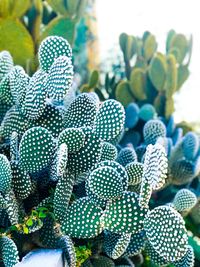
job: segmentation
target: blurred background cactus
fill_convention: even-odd
[[[129,35],[125,33],[122,33],[119,38],[119,44],[123,55],[125,71],[124,76],[122,73],[120,79],[118,72],[113,71],[113,75],[110,79],[109,74],[106,75],[105,82],[102,82],[102,86],[97,86],[96,91],[100,97],[107,98],[114,98],[121,102],[126,107],[130,102],[135,102],[140,106],[147,103],[152,104],[155,108],[159,116],[163,116],[169,118],[174,111],[174,94],[179,91],[184,82],[186,81],[189,76],[189,67],[192,50],[192,36],[188,40],[185,35],[177,33],[173,30],[168,32],[166,43],[166,50],[165,54],[159,52],[156,37],[151,33],[147,31],[143,34],[142,38]],[[100,93],[98,87],[102,89]]]
[[[81,47],[88,41],[89,34],[88,33],[88,27],[86,24],[86,18],[83,17],[86,15],[86,8],[88,4],[88,0],[77,0],[71,1],[49,0],[45,1],[39,0],[25,0],[21,1],[5,0],[0,0],[0,33],[1,37],[0,44],[0,50],[8,50],[13,57],[14,63],[22,65],[29,73],[33,73],[36,69],[38,65],[37,54],[39,43],[46,37],[50,35],[58,35],[68,40],[78,54],[80,49],[85,50]],[[85,56],[86,60],[82,54],[82,62],[84,59],[84,64],[87,64],[87,56]]]

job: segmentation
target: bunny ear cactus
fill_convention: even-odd
[[[85,198],[81,198],[73,202],[69,207],[64,217],[64,221],[61,224],[61,231],[66,234],[70,235],[71,237],[82,238],[91,238],[96,236],[101,233],[103,229],[101,220],[102,210],[101,208],[95,205],[86,197]]]
[[[125,192],[122,197],[119,198],[115,200],[110,200],[107,204],[103,217],[104,228],[109,230],[115,233],[122,234],[133,234],[138,232],[142,230],[143,228],[143,221],[148,211],[148,209],[144,207],[144,208],[139,205],[139,197],[136,193],[130,192]]]
[[[117,149],[114,145],[110,144],[112,143],[104,142],[102,148],[102,152],[100,161],[111,160],[116,160],[117,156]]]
[[[128,245],[130,241],[131,235],[132,234],[121,234],[123,235],[112,233],[109,231],[105,231],[104,236],[104,248],[105,252],[110,258],[115,259],[120,258],[118,257],[122,256]]]
[[[12,174],[10,163],[6,156],[2,154],[0,154],[0,192],[4,194],[8,192],[10,189],[11,188]]]
[[[153,248],[154,248],[159,255],[168,261],[171,262],[179,260],[186,254],[187,250],[187,234],[184,221],[180,215],[172,208],[168,206],[161,206],[154,209],[145,217],[144,222],[144,227],[148,240]]]
[[[166,135],[166,128],[164,124],[159,120],[149,120],[145,125],[143,129],[143,134],[145,142],[148,146],[148,144],[152,144],[154,145],[159,137],[165,137]]]
[[[70,59],[72,58],[72,50],[70,45],[67,40],[61,37],[57,36],[49,36],[43,40],[39,48],[38,57],[41,69],[46,72],[51,72],[50,68],[51,68],[55,61],[57,59],[61,56],[65,56]]]
[[[80,95],[70,104],[70,105],[65,114],[64,119],[65,123],[65,127],[68,128],[77,127],[75,128],[86,126],[92,126],[94,123],[96,116],[97,111],[97,107],[93,100],[85,93]]]
[[[123,129],[124,125],[125,116],[123,107],[120,103],[115,100],[108,100],[104,102],[103,103],[98,112],[95,120],[94,131],[98,137],[102,139],[102,140],[109,141],[113,140],[116,136],[118,136]]]
[[[14,63],[13,64],[13,59],[9,52],[7,51],[1,51],[0,54],[0,80],[1,82],[2,78],[12,70]]]
[[[131,257],[136,255],[140,253],[144,248],[146,243],[146,236],[144,231],[142,231],[131,235],[130,241],[123,255],[123,256],[127,256]]]
[[[54,141],[52,136],[49,131],[42,127],[34,127],[26,131],[22,137],[19,148],[19,160],[20,168],[28,172],[32,173],[40,171],[44,168],[47,167],[51,160],[53,152],[54,152]]]
[[[128,175],[128,181],[129,185],[136,185],[141,183],[142,181],[144,165],[142,163],[136,162],[132,162],[128,164],[127,164],[125,168],[126,171]]]
[[[157,144],[155,145],[149,145],[146,152],[145,156],[143,172],[141,188],[140,195],[140,202],[139,200],[140,205],[144,207],[148,207],[148,203],[151,196],[152,191],[160,189],[165,183],[167,176],[167,170],[168,166],[167,159],[164,149],[161,145]]]
[[[173,201],[173,205],[176,210],[180,212],[190,211],[196,204],[197,202],[197,198],[195,194],[189,190],[187,189],[182,189],[177,192]]]
[[[178,261],[176,261],[173,263],[175,267],[184,267],[188,266],[189,267],[193,267],[195,262],[194,255],[194,251],[193,249],[189,244],[188,247],[186,254]]]
[[[8,267],[14,267],[19,261],[19,257],[17,248],[15,244],[12,239],[9,238],[5,236],[1,236],[0,239],[0,252],[4,265]]]
[[[137,155],[134,149],[135,148],[127,148],[129,147],[125,148],[121,149],[121,150],[118,155],[117,160],[118,163],[125,167],[128,164],[132,162],[138,161],[137,160]]]

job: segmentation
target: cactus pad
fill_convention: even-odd
[[[119,135],[123,128],[124,124],[125,117],[124,110],[123,106],[118,102],[114,100],[106,100],[102,105],[98,111],[95,123],[94,130],[97,136],[102,139],[106,141],[109,141],[113,139],[117,136]]]
[[[61,229],[64,233],[77,238],[90,238],[94,237],[98,235],[103,231],[101,221],[102,210],[101,208],[96,206],[86,197],[79,199],[72,203],[72,204],[68,209],[64,217],[64,220],[61,225]]]
[[[38,56],[40,65],[43,70],[45,71],[49,71],[50,68],[56,59],[61,56],[66,56],[71,59],[72,55],[72,51],[70,45],[67,40],[61,37],[57,36],[49,36],[43,40],[39,48]]]
[[[184,221],[178,212],[177,212],[172,208],[168,206],[159,206],[151,211],[145,218],[144,223],[144,227],[148,239],[153,248],[159,253],[159,255],[168,261],[175,261],[181,259],[185,254],[187,250],[187,234]]]
[[[128,164],[132,162],[138,161],[137,160],[137,155],[134,149],[135,148],[124,147],[126,148],[122,148],[119,153],[117,160],[118,163],[125,167]]]
[[[116,198],[122,196],[123,192],[123,186],[121,178],[115,169],[111,167],[105,166],[106,167],[101,167],[93,171],[89,176],[88,180],[88,184],[92,192],[101,198],[105,199],[109,199]]]
[[[86,126],[91,126],[94,124],[95,116],[96,118],[97,107],[96,105],[90,96],[85,93],[80,95],[73,101],[71,103],[65,114],[64,118],[65,124],[65,128],[81,127]]]
[[[163,122],[159,120],[149,120],[145,125],[143,129],[143,133],[145,142],[147,144],[155,144],[158,138],[161,137],[165,137],[166,135],[166,128]]]
[[[125,168],[126,171],[128,175],[128,179],[129,185],[135,185],[141,183],[143,174],[143,169],[144,167],[142,163],[136,162],[132,162],[128,164],[127,164]]]
[[[12,172],[11,171],[10,163],[5,155],[1,154],[0,155],[0,192],[5,193],[9,191],[11,187]]]
[[[65,96],[68,92],[72,85],[73,77],[73,67],[71,61],[71,59],[65,56],[60,56],[60,57],[56,59],[49,70],[49,71],[45,88],[49,97],[59,101],[64,99]]]
[[[69,153],[77,152],[78,151],[84,146],[85,140],[86,137],[84,133],[81,129],[77,128],[68,128],[64,130],[63,130],[60,134],[58,138],[58,145],[65,143],[67,146]]]
[[[123,256],[127,256],[131,257],[136,255],[142,251],[142,249],[144,249],[146,242],[146,236],[144,231],[143,231],[136,233],[132,235],[131,234],[131,238],[128,246],[127,247],[125,252]]]
[[[53,152],[54,152],[54,147],[53,138],[49,131],[42,127],[34,127],[26,131],[22,137],[19,148],[20,166],[23,169],[28,172],[32,173],[40,171],[44,168],[48,166],[51,160]]]
[[[102,149],[102,153],[100,161],[111,160],[115,160],[117,157],[117,150],[115,146],[110,143],[106,142],[104,142],[103,145]]]
[[[180,212],[184,211],[188,211],[192,209],[196,204],[197,202],[197,198],[195,194],[191,191],[187,189],[182,189],[177,192],[173,201],[173,204],[176,210]]]
[[[7,267],[14,267],[19,261],[19,257],[17,248],[15,244],[12,239],[9,238],[5,236],[1,237],[0,238],[0,246],[1,256],[3,260],[4,265]]]
[[[115,200],[112,200],[108,202],[106,209],[104,212],[103,220],[105,229],[107,229],[115,233],[124,234],[129,234],[129,233],[133,234],[138,232],[142,230],[143,228],[143,221],[146,215],[148,209],[140,207],[139,204],[138,199],[139,199],[137,194],[132,192],[126,192],[122,197]]]

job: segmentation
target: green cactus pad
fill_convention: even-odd
[[[146,74],[144,70],[140,68],[134,68],[131,73],[130,80],[130,84],[132,88],[133,95],[139,100],[145,100],[146,98],[145,90],[146,84]]]
[[[115,259],[116,259],[123,255],[130,241],[131,235],[132,234],[122,234],[122,235],[110,232],[111,231],[105,231],[104,236],[104,248],[105,252],[110,258]]]
[[[168,165],[167,158],[164,147],[163,146],[159,144],[154,144],[156,145],[148,145],[146,151],[144,163],[143,175],[143,179],[147,180],[150,185],[151,185],[153,190],[157,190],[161,188],[165,183],[165,181],[167,177],[167,173]]]
[[[195,262],[195,258],[194,251],[192,247],[193,246],[188,245],[188,249],[186,253],[179,261],[173,262],[173,265],[176,267],[193,267]]]
[[[27,171],[22,170],[19,168],[19,164],[15,161],[13,161],[12,163],[11,161],[12,177],[12,187],[15,193],[16,197],[20,199],[24,199],[28,197],[31,194],[32,190],[32,185],[30,176],[25,172]]]
[[[106,141],[109,141],[113,139],[117,136],[119,135],[123,128],[125,119],[125,115],[123,106],[117,101],[115,100],[106,100],[101,106],[97,114],[97,116],[95,122],[94,130],[97,136],[102,139]]]
[[[137,233],[136,233],[132,235],[129,243],[124,254],[123,253],[123,257],[126,256],[130,257],[134,256],[138,254],[144,249],[146,242],[146,236],[144,231],[142,231]]]
[[[48,97],[59,101],[64,99],[64,98],[68,92],[72,85],[73,77],[73,67],[71,61],[71,59],[65,56],[59,56],[54,62],[49,70],[49,71],[46,84],[45,89],[48,95]]]
[[[64,128],[63,116],[62,111],[58,108],[52,105],[46,105],[46,106],[42,115],[36,120],[30,120],[29,123],[29,128],[37,126],[40,126],[45,128],[50,131],[53,136],[56,137],[57,137]]]
[[[97,106],[88,94],[84,93],[84,94],[79,95],[70,105],[64,116],[65,128],[70,128],[77,127],[75,128],[86,126],[93,126],[97,111]]]
[[[88,184],[88,178],[85,183],[85,187],[86,195],[90,201],[94,203],[96,206],[100,206],[101,208],[105,209],[107,202],[107,200],[102,198],[101,198],[92,192],[92,191]]]
[[[166,137],[166,128],[163,122],[159,120],[153,119],[155,120],[150,120],[144,125],[143,132],[144,139],[146,144],[152,144],[154,145],[159,137]]]
[[[0,82],[0,95],[1,101],[3,101],[5,103],[9,105],[13,105],[13,99],[10,89],[9,79],[9,75],[7,73],[7,75],[3,77],[3,78]]]
[[[123,191],[123,186],[122,181],[120,176],[115,169],[111,167],[105,166],[106,167],[101,167],[95,170],[89,175],[88,182],[89,187],[94,194],[95,194],[99,197],[105,199],[111,199],[116,198],[122,196],[124,189]]]
[[[102,148],[102,143],[98,137],[97,137],[93,133],[88,135],[87,134],[85,144],[78,152],[69,154],[68,163],[68,167],[70,171],[76,175],[80,174],[89,170],[90,169],[100,160]]]
[[[0,24],[0,36],[2,37],[0,43],[0,51],[5,49],[9,51],[11,54],[15,63],[15,64],[19,64],[23,66],[27,66],[27,62],[33,58],[34,56],[34,45],[33,40],[30,34],[26,28],[19,19],[14,19],[10,18],[2,19],[1,17]]]
[[[24,117],[20,114],[19,108],[15,107],[17,106],[12,106],[7,112],[1,124],[0,129],[0,135],[6,139],[10,139],[11,135],[13,132],[17,132],[20,135],[22,135],[25,131],[27,128],[27,122]]]
[[[175,261],[181,259],[185,254],[187,250],[187,245],[188,239],[184,221],[179,213],[169,206],[160,206],[155,208],[150,212],[148,214],[145,218],[144,223],[144,228],[146,232],[147,237],[150,243],[159,255],[168,261]]]
[[[7,204],[6,211],[8,215],[9,220],[11,225],[14,225],[19,223],[19,204],[17,200],[13,191],[14,190],[10,190],[5,196],[5,200]]]
[[[0,54],[0,82],[2,78],[9,72],[10,72],[13,67],[13,61],[12,57],[8,51],[1,51]]]
[[[152,59],[150,63],[149,70],[149,76],[151,80],[151,81],[155,88],[159,91],[163,91],[164,90],[165,80],[166,82],[167,67],[166,58],[161,53],[157,53]]]
[[[61,222],[65,220],[65,215],[67,211],[69,203],[73,188],[74,182],[74,176],[66,172],[66,174],[65,175],[60,177],[56,187],[53,203],[54,203],[54,211],[56,219]]]
[[[106,142],[104,142],[103,145],[102,149],[102,153],[100,161],[111,160],[115,160],[117,157],[117,150],[115,146],[110,143]]]
[[[20,165],[20,169],[21,168],[28,172],[32,173],[37,172],[41,170],[49,165],[54,151],[54,143],[53,138],[50,132],[46,129],[42,127],[34,127],[26,131],[22,137],[19,148]]]
[[[0,209],[6,209],[7,208],[7,204],[6,200],[5,200],[3,195],[2,194],[1,192],[0,194]]]
[[[4,237],[0,237],[0,247],[1,255],[3,262],[6,267],[14,267],[19,261],[19,257],[17,248],[15,244],[12,239],[11,239],[6,236],[2,236]]]
[[[122,148],[119,153],[117,158],[117,162],[123,166],[125,167],[128,164],[132,162],[138,161],[137,160],[137,155],[134,149],[135,148],[124,147],[126,148]]]
[[[11,170],[10,163],[5,155],[1,154],[0,155],[0,192],[5,193],[9,191],[11,187],[12,174]]]
[[[39,48],[38,57],[41,68],[45,71],[49,71],[50,68],[56,59],[61,56],[66,56],[71,59],[72,55],[72,51],[70,45],[67,40],[61,37],[57,36],[49,36],[43,40]]]
[[[31,78],[26,92],[25,103],[25,112],[29,119],[33,119],[34,120],[41,116],[44,111],[46,102],[46,93],[44,89],[46,83],[47,75],[44,71],[40,70],[38,70]]]
[[[139,114],[139,118],[143,120],[143,121],[147,121],[155,118],[156,116],[156,111],[153,105],[149,104],[144,104],[140,109]]]
[[[139,206],[139,201],[138,203],[139,198],[137,194],[132,192],[126,192],[122,197],[115,200],[112,200],[108,202],[106,209],[103,216],[104,228],[116,233],[122,234],[126,233],[129,234],[129,233],[133,234],[138,232],[142,230],[143,228],[143,221],[146,215],[147,211],[147,209]]]
[[[151,245],[150,242],[147,241],[146,244],[145,251],[150,258],[151,262],[157,266],[166,266],[169,261],[168,261],[161,256],[159,254]]]
[[[130,82],[124,81],[122,81],[117,85],[115,94],[116,96],[116,100],[120,101],[122,104],[122,105],[126,107],[127,105],[135,100],[134,97],[134,95],[132,91],[130,90],[132,89],[129,83]]]
[[[144,166],[142,163],[136,162],[132,162],[128,164],[127,164],[125,168],[126,171],[128,175],[128,181],[129,185],[135,185],[141,183],[143,174],[143,170]]]
[[[128,176],[126,172],[124,167],[115,161],[109,160],[104,160],[106,161],[102,161],[94,165],[95,166],[91,169],[94,170],[98,168],[107,166],[110,167],[111,167],[116,170],[116,171],[120,176],[122,180],[123,186],[124,191],[126,191],[128,187]]]
[[[187,189],[182,189],[177,192],[173,201],[174,208],[178,211],[180,212],[187,211],[191,210],[196,204],[197,202],[197,198],[195,194],[191,191]]]
[[[30,78],[29,77],[25,72],[23,68],[19,66],[15,66],[11,72],[9,74],[9,79],[11,94],[12,94],[13,100],[18,107],[19,105],[20,109],[24,103],[26,91],[26,89],[29,83]]]
[[[64,233],[77,238],[90,238],[94,237],[98,235],[102,232],[102,225],[101,221],[102,209],[99,207],[95,205],[86,197],[79,199],[72,203],[64,217],[64,220],[61,225],[61,229]]]
[[[65,143],[67,146],[69,153],[77,152],[83,147],[85,143],[85,139],[86,137],[82,129],[78,128],[68,128],[64,130],[60,133],[60,134],[58,138],[58,145]]]

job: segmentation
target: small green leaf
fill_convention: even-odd
[[[24,234],[28,234],[29,232],[29,230],[27,226],[23,226],[23,230]]]
[[[32,218],[29,218],[26,222],[27,227],[28,226],[32,226],[33,225],[33,221]]]

